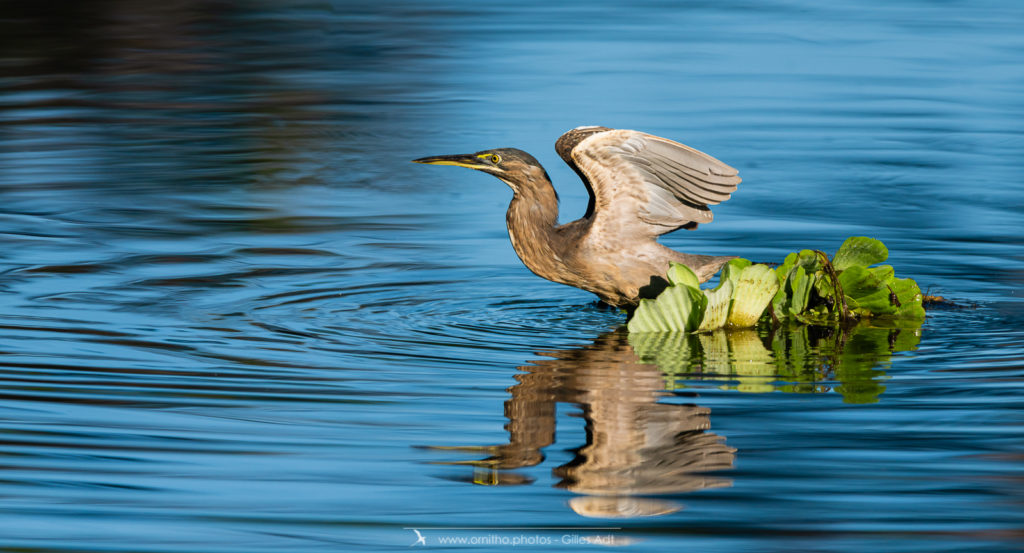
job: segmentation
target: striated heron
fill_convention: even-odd
[[[693,230],[700,224],[713,221],[709,206],[728,200],[741,181],[735,169],[702,152],[673,141],[637,131],[586,126],[567,131],[556,142],[556,152],[582,179],[591,197],[584,217],[563,225],[558,225],[558,197],[545,170],[529,153],[513,148],[492,149],[470,154],[438,156],[416,159],[417,163],[465,167],[489,173],[506,183],[515,192],[506,216],[512,246],[529,270],[544,278],[590,291],[610,305],[631,308],[643,297],[653,297],[667,285],[663,277],[672,261],[688,265],[704,283],[733,257],[696,255],[677,252],[656,242],[658,236],[683,228]]]

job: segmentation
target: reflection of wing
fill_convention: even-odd
[[[591,195],[587,216],[592,218],[593,230],[615,236],[654,237],[693,223],[708,223],[713,219],[709,206],[728,200],[741,181],[737,170],[706,154],[679,143],[637,131],[608,129],[603,127],[582,127],[565,133],[556,144],[556,149],[561,156],[583,179]]]

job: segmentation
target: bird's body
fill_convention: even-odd
[[[670,262],[682,263],[692,268],[702,282],[710,278],[732,257],[695,255],[678,252],[657,243],[656,236],[682,228],[693,228],[712,219],[708,206],[728,199],[740,181],[736,170],[709,156],[678,143],[639,132],[598,127],[577,127],[561,136],[555,146],[560,156],[581,176],[591,195],[586,215],[565,225],[558,225],[558,197],[546,172],[532,156],[520,150],[505,148],[465,155],[422,158],[416,162],[468,167],[493,174],[513,188],[514,195],[506,215],[510,239],[518,256],[531,271],[546,279],[591,291],[608,304],[627,308],[663,289]]]

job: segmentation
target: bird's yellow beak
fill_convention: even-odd
[[[461,154],[457,155],[434,156],[411,160],[415,163],[438,165],[446,165],[462,167],[479,170],[494,170],[494,165],[490,164],[485,161],[489,156],[485,154]]]

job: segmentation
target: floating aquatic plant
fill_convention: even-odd
[[[709,331],[721,328],[750,328],[762,321],[778,324],[789,322],[822,325],[832,325],[861,320],[885,321],[894,326],[918,325],[925,315],[920,288],[911,278],[897,279],[893,267],[886,265],[874,266],[888,259],[888,250],[882,242],[868,237],[852,237],[846,240],[831,259],[820,250],[803,250],[789,254],[781,265],[775,268],[741,259],[730,260],[722,269],[719,286],[712,290],[700,290],[696,275],[685,265],[672,264],[667,276],[669,285],[657,298],[641,300],[627,326],[629,332],[678,332]]]

